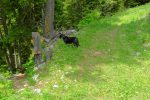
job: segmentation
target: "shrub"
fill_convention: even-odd
[[[115,1],[111,0],[106,0],[108,1],[102,1],[101,4],[101,16],[111,15],[116,12],[120,9],[120,4],[122,3],[118,1],[120,0]]]
[[[28,80],[30,84],[34,84],[35,82],[32,78],[32,77],[35,73],[34,68],[34,61],[32,56],[31,55],[29,62],[23,65],[23,66],[26,70],[27,80]]]
[[[87,25],[93,21],[97,19],[98,19],[100,14],[99,14],[98,10],[94,10],[94,11],[88,14],[79,22],[78,27],[79,29]]]

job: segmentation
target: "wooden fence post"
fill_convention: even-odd
[[[35,62],[37,66],[42,62],[42,53],[41,42],[41,38],[39,33],[37,32],[32,32],[32,37],[33,41],[34,49],[33,48],[34,54]]]

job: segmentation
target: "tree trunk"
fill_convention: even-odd
[[[12,47],[7,48],[10,50],[8,50],[9,52],[10,65],[9,67],[13,68],[12,69],[12,73],[15,74],[16,72],[15,62],[15,58],[13,54],[14,54],[14,48]]]
[[[54,31],[54,0],[48,0],[46,4],[45,15],[45,33],[48,37],[49,35],[51,39],[52,38],[55,36]]]
[[[5,53],[6,57],[5,55],[7,61],[6,61],[8,65],[8,66],[13,74],[16,73],[15,63],[15,59],[13,53],[14,53],[14,49],[15,48],[11,47],[10,43],[7,43],[5,45],[7,44],[7,47],[5,47]],[[2,16],[2,23],[5,35],[6,37],[8,34],[8,27],[6,21],[7,17],[4,15],[3,14],[1,10],[1,16],[2,14],[1,18]]]
[[[43,27],[44,25],[43,31],[46,37],[46,38],[50,38],[50,41],[52,41],[55,36],[54,29],[54,0],[48,0],[45,6],[45,12],[43,13],[44,19],[43,17],[44,20],[43,25],[44,23]],[[50,48],[50,46],[48,43],[47,46],[45,50],[46,60],[46,62],[50,60],[49,59],[52,57],[49,55],[52,55],[52,49],[48,49]]]
[[[45,29],[45,13],[44,8],[45,10],[45,4],[43,4],[42,13],[42,22],[43,34],[45,34],[46,36]]]
[[[14,53],[15,63],[15,67],[16,69],[18,65],[17,58],[17,54],[15,49],[14,48]]]
[[[10,71],[14,74],[16,73],[15,63],[14,59],[13,54],[9,54],[13,52],[10,52],[10,50],[6,50],[5,52],[6,62],[8,66]]]
[[[20,43],[19,40],[17,46],[18,44],[18,61],[19,67],[22,67],[21,56],[21,52]]]

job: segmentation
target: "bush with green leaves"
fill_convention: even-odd
[[[85,16],[86,17],[82,17],[84,18],[79,22],[78,27],[80,29],[84,27],[85,26],[86,26],[97,19],[99,19],[99,16],[100,14],[98,10],[95,10],[93,11]]]
[[[34,67],[35,63],[34,62],[34,58],[35,57],[31,56],[28,63],[24,64],[23,67],[27,70],[25,72],[27,76],[27,80],[28,80],[30,84],[34,84],[35,82],[32,78],[32,77],[35,73],[34,69],[35,65]]]
[[[115,0],[105,0],[107,1],[102,1],[101,4],[102,4],[101,7],[101,16],[111,15],[116,12],[120,9],[121,5],[120,5],[123,1],[120,2],[119,0],[113,1]]]
[[[146,3],[150,2],[149,0],[125,0],[125,5],[124,3],[125,7],[134,7],[140,5],[142,5]]]

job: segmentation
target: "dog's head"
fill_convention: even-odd
[[[60,39],[64,37],[65,35],[61,33],[59,33],[59,37]]]

